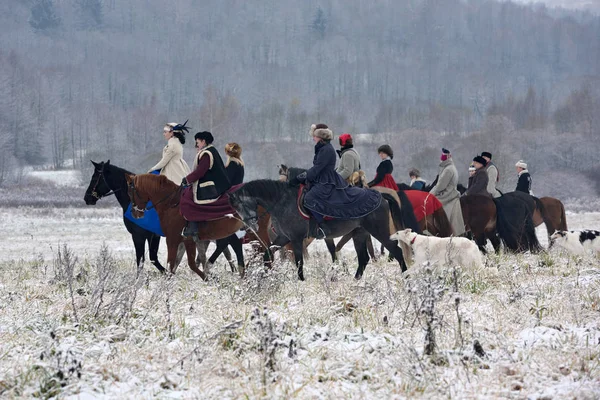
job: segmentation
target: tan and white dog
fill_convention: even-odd
[[[443,238],[431,236],[420,235],[414,232],[410,229],[405,229],[390,236],[390,239],[399,241],[404,243],[412,248],[414,255],[414,264],[419,267],[429,261],[433,267],[437,269],[449,265],[455,265],[474,270],[481,270],[484,266],[484,261],[483,256],[474,242],[466,238],[460,237],[451,237]]]

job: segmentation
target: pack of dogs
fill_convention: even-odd
[[[410,229],[405,229],[391,235],[390,239],[399,241],[405,248],[410,248],[413,259],[406,259],[407,265],[414,264],[416,269],[428,264],[438,271],[444,266],[455,265],[474,271],[485,272],[495,274],[495,268],[485,268],[484,257],[475,242],[463,237],[449,237],[443,238],[418,234]],[[600,231],[594,230],[583,230],[581,231],[556,231],[550,238],[550,247],[558,247],[573,255],[582,256],[590,254],[600,259]]]

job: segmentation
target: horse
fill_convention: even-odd
[[[543,223],[546,225],[548,239],[556,231],[568,231],[565,210],[563,203],[558,199],[550,197],[542,197],[540,198],[534,197],[536,207],[533,216],[533,221],[536,228]],[[553,242],[549,240],[549,247],[551,247]]]
[[[130,172],[116,166],[111,165],[109,159],[106,163],[102,162],[98,163],[91,161],[94,166],[94,172],[90,180],[90,183],[85,193],[84,198],[86,205],[96,205],[97,201],[105,197],[114,195],[125,213],[130,203],[130,200],[127,194],[127,184],[124,176]],[[162,273],[166,271],[158,259],[158,252],[160,240],[160,236],[139,226],[127,218],[123,217],[123,221],[126,228],[131,235],[134,244],[136,255],[136,266],[141,266],[145,259],[145,244],[148,243],[149,257],[152,264]]]
[[[341,238],[337,245],[335,243],[333,239],[327,238],[324,239],[328,250],[332,258],[333,263],[337,261],[337,252],[339,252],[348,241],[352,239],[354,232],[349,232]],[[289,182],[289,180],[294,178],[298,175],[307,171],[306,169],[294,167],[289,167],[283,164],[279,165],[279,180],[285,182]],[[364,173],[363,171],[352,173],[349,184],[353,186],[366,187],[366,181]],[[370,257],[375,261],[376,257],[371,238],[370,235],[367,240],[367,249]],[[304,244],[304,250],[314,240],[314,238],[306,238]],[[286,249],[291,250],[291,244],[286,245]],[[304,251],[305,256],[306,258],[306,251]]]
[[[97,163],[91,161],[94,166],[94,171],[84,197],[84,200],[87,205],[95,205],[101,198],[114,195],[125,213],[130,203],[129,197],[127,194],[127,183],[125,177],[126,174],[131,174],[130,172],[112,164],[109,161]],[[145,243],[148,242],[149,248],[149,257],[153,265],[163,274],[166,270],[158,260],[158,252],[160,240],[160,236],[148,230],[141,227],[129,219],[124,217],[124,225],[131,235],[133,240],[136,253],[136,265],[140,266],[144,262],[145,256]],[[227,247],[229,243],[228,238],[217,242],[217,248],[209,260],[213,264],[222,251],[230,264],[232,266],[231,255]],[[197,244],[198,255],[195,264],[206,265],[206,252],[210,241],[198,241]],[[179,263],[183,253],[179,253],[177,259]]]
[[[188,258],[188,267],[203,279],[208,276],[210,264],[205,264],[204,272],[198,269],[194,261],[195,253],[194,239],[181,237],[181,233],[186,224],[185,220],[179,210],[181,187],[175,184],[163,176],[145,174],[139,175],[125,174],[128,187],[128,193],[132,203],[132,214],[134,218],[141,218],[146,210],[147,204],[150,200],[158,214],[161,226],[166,237],[168,252],[167,261],[169,265],[170,272],[174,274],[178,265],[176,261],[178,245],[183,241]],[[238,218],[225,217],[219,219],[207,221],[199,226],[198,239],[211,240],[230,238],[238,263],[238,271],[242,277],[246,273],[243,259],[242,242],[233,234],[242,228],[243,224]],[[267,231],[268,219],[263,218],[259,220],[258,233],[263,243],[268,243],[268,236]]]
[[[421,198],[422,191],[412,189],[407,185],[403,183],[397,184],[399,189],[406,195],[410,202],[420,227],[423,232],[427,231],[431,236],[446,237],[450,237],[453,233],[452,227],[444,210],[440,205],[439,200],[433,195],[427,196],[423,201]],[[438,207],[436,210],[436,204]]]
[[[257,209],[260,205],[270,213],[272,222],[275,229],[279,234],[275,240],[274,244],[281,247],[291,242],[293,250],[299,280],[304,281],[302,243],[308,232],[308,221],[302,217],[298,209],[298,188],[289,186],[286,182],[268,180],[256,180],[247,183],[236,191],[230,194],[230,204],[250,227],[255,228],[257,223],[258,213]],[[400,210],[396,202],[384,193],[382,201],[376,209],[364,217],[348,220],[335,219],[321,222],[331,233],[329,238],[338,237],[350,232],[355,231],[353,238],[359,264],[354,279],[361,279],[369,259],[366,243],[368,234],[372,235],[382,243],[398,261],[403,272],[407,270],[403,257],[402,250],[398,247],[397,242],[390,239],[390,235],[396,231],[404,228],[419,229],[415,221],[404,221],[401,216]],[[390,211],[393,219],[390,222]]]

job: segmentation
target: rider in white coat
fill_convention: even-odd
[[[156,170],[160,170],[160,175],[164,175],[175,184],[179,185],[184,177],[190,173],[190,168],[183,158],[183,145],[185,142],[185,133],[190,129],[183,124],[169,123],[163,128],[163,134],[168,143],[163,149],[161,160],[148,171],[149,173]]]

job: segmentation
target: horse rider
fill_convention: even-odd
[[[179,184],[184,176],[190,173],[190,169],[183,157],[183,144],[185,144],[185,133],[189,131],[189,127],[186,126],[187,120],[184,124],[170,123],[166,124],[163,129],[163,136],[167,141],[167,145],[163,148],[161,160],[147,172],[160,171],[160,175],[164,175],[168,179],[174,183]]]
[[[449,150],[442,148],[442,153],[440,158],[439,171],[437,182],[430,192],[440,200],[451,224],[455,235],[459,236],[465,232],[465,228],[460,203],[460,194],[457,189],[458,179],[458,173]]]
[[[394,190],[395,191],[399,190],[397,185],[393,177],[392,178],[393,166],[392,162],[393,156],[393,151],[389,145],[386,144],[379,147],[377,151],[379,155],[382,160],[377,168],[376,173],[376,177],[370,182],[368,184],[369,187],[380,186],[386,187]]]
[[[532,180],[529,172],[527,168],[528,168],[527,164],[523,160],[519,160],[515,165],[518,175],[518,182],[515,191],[520,191],[529,194],[533,194],[531,189],[532,185]]]
[[[423,190],[426,185],[426,181],[423,179],[421,177],[420,171],[416,168],[412,168],[409,172],[409,176],[411,180],[409,185],[411,189],[416,190]]]
[[[488,192],[488,183],[489,177],[486,168],[487,160],[482,156],[476,156],[473,160],[473,166],[475,167],[475,171],[473,175],[469,178],[469,185],[467,191],[464,195],[476,195],[474,194],[491,196],[491,193]]]
[[[348,182],[350,182],[351,177],[355,172],[359,172],[361,167],[360,164],[360,154],[354,149],[352,136],[347,133],[343,133],[339,138],[340,150],[336,151],[340,159],[339,165],[337,166],[336,171],[340,176]]]
[[[376,209],[381,201],[381,195],[375,191],[365,190],[350,186],[335,169],[336,159],[336,152],[330,142],[333,138],[333,133],[326,124],[313,124],[309,132],[315,142],[313,166],[305,172],[290,180],[289,185],[294,186],[305,181],[309,188],[304,198],[304,207],[310,211],[313,216],[309,221],[309,230],[308,235],[317,239],[322,239],[329,233],[326,227],[322,225],[325,216],[341,219],[351,219],[360,218]]]
[[[233,142],[229,143],[225,146],[225,152],[227,156],[227,160],[225,164],[225,168],[227,172],[229,180],[232,186],[237,185],[243,183],[244,177],[245,168],[244,163],[241,157],[242,151],[242,147],[237,143]]]
[[[188,222],[182,234],[186,237],[198,235],[199,222],[215,219],[222,216],[222,211],[228,208],[228,199],[220,199],[221,195],[227,192],[232,186],[222,159],[218,151],[212,144],[214,140],[213,135],[207,131],[195,133],[195,147],[199,150],[194,162],[193,171],[181,180],[182,186],[192,186],[186,188],[181,197],[181,213]],[[227,205],[222,204],[227,201]]]
[[[492,154],[489,152],[482,152],[481,155],[487,162],[486,171],[489,178],[487,187],[487,191],[491,194],[493,198],[497,198],[501,196],[501,193],[497,190],[496,186],[499,181],[499,172],[496,166],[492,161]]]

